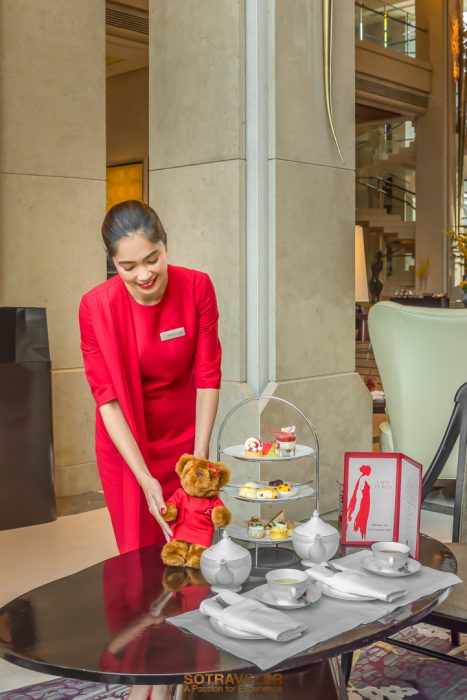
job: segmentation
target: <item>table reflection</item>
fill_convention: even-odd
[[[209,585],[198,570],[181,568],[166,568],[161,561],[159,548],[145,548],[126,556],[109,559],[103,563],[103,586],[105,617],[111,639],[100,656],[100,670],[114,673],[146,673],[152,665],[169,670],[177,660],[182,659],[195,667],[197,662],[203,660],[203,665],[218,658],[218,652],[206,642],[194,646],[189,637],[180,634],[175,627],[165,622],[165,618],[198,608],[201,602],[210,592]]]

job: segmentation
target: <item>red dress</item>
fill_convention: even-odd
[[[113,399],[117,399],[150,471],[160,481],[166,500],[180,484],[174,468],[178,458],[185,452],[192,453],[194,448],[196,407],[196,389],[201,388],[220,388],[221,350],[218,335],[218,313],[214,289],[206,273],[168,265],[168,285],[160,302],[152,306],[139,305],[130,295],[120,277],[116,276],[98,286],[83,296],[79,312],[82,350],[86,375],[97,404],[96,415],[96,454],[99,471],[119,550],[123,552],[152,544],[165,542],[161,529],[149,512],[145,497],[133,474],[116,449],[105,428],[98,407]]]

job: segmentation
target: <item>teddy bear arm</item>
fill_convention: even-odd
[[[215,527],[220,528],[226,527],[231,521],[231,513],[227,507],[223,506],[216,506],[212,512],[212,521]]]
[[[172,503],[170,502],[166,502],[167,511],[166,512],[163,516],[164,520],[168,522],[170,522],[176,520],[178,511],[177,510],[176,506]]]

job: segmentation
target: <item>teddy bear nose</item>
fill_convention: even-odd
[[[195,473],[196,477],[201,477],[203,476],[203,472],[202,471],[198,471]]]

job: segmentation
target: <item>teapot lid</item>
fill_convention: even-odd
[[[315,510],[311,518],[307,521],[299,525],[295,529],[295,533],[305,535],[310,537],[314,537],[319,534],[321,537],[333,535],[337,533],[337,529],[320,518],[317,510]]]
[[[202,556],[205,558],[212,560],[217,560],[224,559],[227,561],[237,560],[249,555],[248,551],[243,547],[234,543],[229,536],[226,530],[223,530],[221,539],[214,545],[203,551]]]

